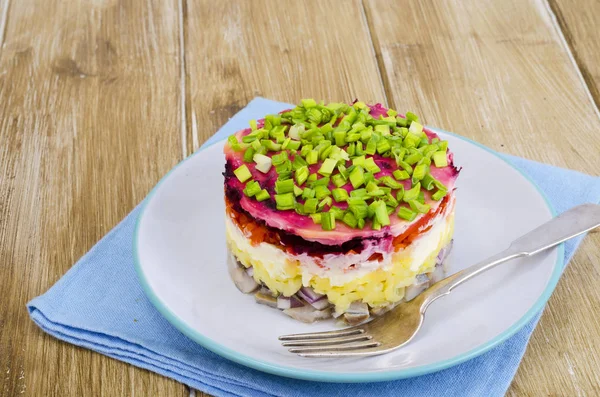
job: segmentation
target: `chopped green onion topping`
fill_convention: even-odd
[[[410,124],[409,131],[409,132],[414,134],[416,135],[420,135],[423,131],[423,126],[416,121],[414,121]]]
[[[300,106],[280,114],[267,115],[263,121],[251,120],[250,125],[251,132],[240,138],[234,135],[228,137],[229,148],[242,153],[244,163],[234,171],[236,178],[245,184],[244,194],[259,201],[269,200],[272,196],[254,180],[247,164],[255,163],[256,171],[266,174],[274,167],[277,173],[274,189],[276,207],[280,210],[294,210],[301,215],[308,215],[325,230],[334,230],[336,220],[344,222],[348,227],[363,229],[368,221],[375,231],[390,224],[389,215],[397,210],[398,217],[412,221],[420,213],[428,213],[432,207],[425,203],[425,192],[429,191],[432,199],[439,201],[449,193],[447,188],[430,174],[430,167],[448,167],[448,142],[435,138],[430,141],[418,117],[409,111],[404,118],[392,109],[377,118],[372,117],[368,106],[360,101],[350,105],[339,103],[326,104],[310,99],[303,99]],[[337,204],[347,202],[347,211],[333,205],[334,200]],[[405,190],[403,181],[411,180],[412,188]],[[387,175],[377,177],[384,167]],[[390,170],[390,163],[397,167]],[[296,202],[296,197],[304,202]]]
[[[423,204],[416,200],[412,200],[408,202],[412,210],[421,213],[425,214],[430,211],[430,206],[426,204]]]
[[[315,196],[315,190],[307,187],[303,189],[302,198],[303,199],[308,199],[316,197]]]
[[[301,195],[303,193],[303,189],[296,186],[294,186],[293,191],[293,192],[296,197]]]
[[[304,211],[308,214],[312,214],[316,212],[318,203],[319,201],[315,198],[310,198],[305,201],[304,206]]]
[[[275,184],[275,190],[278,195],[284,194],[285,193],[289,193],[294,191],[294,183],[292,179],[288,179],[286,180],[277,180]]]
[[[317,163],[319,159],[319,154],[317,150],[311,150],[306,156],[306,162],[311,165]]]
[[[404,161],[411,166],[419,162],[423,157],[423,156],[420,152],[416,151],[406,157],[405,157]]]
[[[377,143],[377,149],[376,147],[377,153],[382,154],[386,152],[391,149],[391,146],[388,140],[387,139],[383,139]]]
[[[374,160],[373,157],[368,157],[364,162],[364,166],[367,170],[368,171],[374,174],[380,172],[381,170],[377,165]]]
[[[421,180],[421,186],[428,191],[432,190],[434,188],[435,184],[434,185],[435,180],[430,174],[426,174]]]
[[[288,149],[293,150],[297,150],[300,148],[301,144],[301,142],[300,141],[296,141],[292,140],[288,143],[287,147]]]
[[[307,166],[308,164],[301,156],[297,155],[296,155],[292,163],[292,168],[295,170],[302,167]]]
[[[367,192],[365,188],[359,188],[361,189],[356,189],[351,191],[350,194],[351,197],[363,197],[367,195]]]
[[[324,177],[322,178],[314,180],[311,187],[322,185],[323,186],[328,186],[330,179],[329,177]]]
[[[337,202],[345,202],[348,197],[349,197],[348,193],[345,189],[341,188],[337,188],[332,191],[333,197],[333,199]]]
[[[302,106],[306,109],[308,109],[316,107],[317,105],[316,101],[313,99],[302,99],[301,102]]]
[[[253,161],[254,155],[256,152],[256,150],[252,147],[248,147],[245,152],[243,157],[244,161],[245,162],[249,163]]]
[[[364,155],[363,155],[355,157],[352,161],[353,165],[358,166],[364,167],[365,166],[365,162],[366,160]]]
[[[305,183],[309,176],[309,171],[307,166],[301,166],[295,170],[294,176],[295,176],[296,183],[300,186]]]
[[[287,193],[283,194],[275,194],[276,208],[279,210],[285,210],[294,209],[295,207],[295,201],[293,193]]]
[[[234,169],[234,173],[238,180],[242,183],[246,182],[246,181],[252,177],[252,176],[248,168],[245,164],[243,164],[235,170]]]
[[[270,196],[267,190],[266,189],[262,189],[255,197],[257,201],[261,202],[266,200],[270,198]]]
[[[445,197],[447,193],[447,190],[441,189],[440,189],[433,194],[432,197],[433,200],[438,201]]]
[[[414,169],[412,177],[413,184],[419,181],[424,178],[427,173],[429,169],[428,165],[422,164],[421,165],[417,165]]]
[[[411,178],[407,171],[401,170],[395,170],[393,173],[394,178],[401,181],[404,180]]]
[[[433,154],[432,158],[434,162],[436,167],[440,168],[448,166],[447,155],[445,151],[438,151]]]
[[[248,197],[252,197],[254,196],[261,191],[261,188],[258,182],[254,181],[249,181],[246,185],[244,191],[243,189],[244,194],[248,196]]]
[[[407,112],[406,115],[406,119],[412,122],[417,122],[419,121],[419,117],[415,114],[411,112]]]
[[[405,207],[400,207],[397,214],[398,216],[399,217],[410,222],[414,220],[416,218],[417,214],[417,213],[409,208]]]
[[[358,224],[357,218],[355,217],[353,213],[349,212],[346,212],[343,217],[342,220],[342,221],[350,227],[352,228],[356,228]]]
[[[334,170],[337,165],[337,161],[329,158],[327,160],[326,158],[318,171],[319,174],[326,176],[330,176]]]
[[[335,214],[330,211],[331,212],[322,213],[321,216],[321,225],[323,230],[334,230],[335,228]]]
[[[330,195],[331,195],[331,191],[327,188],[327,186],[322,185],[318,185],[314,187],[316,196],[317,199],[320,200]]]
[[[272,161],[273,165],[278,166],[283,164],[288,160],[288,156],[287,151],[286,151],[281,152],[281,153],[273,155],[271,159],[272,159]]]
[[[334,184],[338,188],[346,184],[346,181],[342,175],[343,174],[336,174],[331,177],[331,180]]]
[[[329,197],[326,197],[322,200],[319,203],[317,207],[320,211],[321,210],[326,206],[331,206],[332,202],[332,198],[328,196]]]
[[[375,220],[382,226],[388,226],[390,223],[390,221],[387,208],[384,201],[375,201],[374,204],[375,204],[374,209]]]
[[[281,150],[281,144],[273,142],[273,141],[267,139],[263,139],[262,141],[261,139],[261,145],[270,151],[277,151]]]
[[[402,199],[406,202],[417,199],[421,188],[420,183],[416,183],[411,189],[405,191]]]
[[[393,189],[399,189],[404,186],[398,182],[391,177],[389,176],[385,176],[380,179],[380,180],[383,184]]]
[[[344,216],[344,211],[340,208],[333,206],[328,210],[333,213],[336,220],[342,220]]]
[[[365,183],[364,174],[362,167],[358,166],[356,166],[352,171],[349,176],[350,181],[354,189],[358,188]]]

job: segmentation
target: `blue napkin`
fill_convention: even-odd
[[[439,372],[410,379],[368,384],[333,384],[296,380],[263,373],[231,362],[205,349],[187,338],[167,322],[145,297],[134,269],[132,247],[134,225],[139,212],[139,205],[84,256],[45,294],[34,299],[27,306],[32,320],[46,332],[60,339],[175,379],[196,389],[218,396],[393,396],[400,394],[410,396],[502,396],[508,388],[525,350],[530,336],[539,319],[539,315],[512,337],[483,355],[462,364]],[[600,178],[553,167],[514,157],[502,156],[529,175],[541,188],[559,213],[579,204],[589,202],[600,203]],[[244,127],[249,120],[291,107],[287,104],[256,98],[222,127],[204,146],[211,144]],[[582,238],[565,243],[565,263],[570,259]]]

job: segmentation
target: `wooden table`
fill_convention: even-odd
[[[600,171],[600,3],[596,0],[285,0],[241,0],[222,2],[203,0],[0,0],[0,277],[0,394],[7,397],[21,394],[66,396],[127,395],[187,396],[190,390],[174,381],[57,340],[41,332],[29,319],[24,304],[53,285],[71,265],[133,208],[169,169],[200,146],[212,133],[256,95],[295,103],[305,96],[331,101],[380,101],[398,109],[416,111],[425,122],[472,138],[499,151],[597,175]],[[600,320],[600,232],[587,237],[560,282],[535,333],[510,390],[510,396],[588,396],[600,394]]]

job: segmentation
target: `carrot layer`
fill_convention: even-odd
[[[291,246],[283,244],[280,232],[276,229],[270,227],[261,222],[257,221],[246,213],[235,208],[232,202],[225,196],[226,212],[229,217],[234,223],[250,240],[252,245],[257,245],[264,242],[273,245],[290,254],[296,253]],[[392,244],[395,251],[405,248],[420,235],[426,232],[432,227],[427,224],[436,216],[444,212],[451,196],[446,196],[442,201],[436,211],[426,215],[412,225],[403,233],[393,238]],[[327,253],[336,253],[343,255],[357,253],[357,248],[344,249],[342,244],[337,252],[332,252],[330,246]],[[307,252],[308,255],[321,258],[323,257],[323,253],[315,252]],[[383,255],[374,253],[370,260],[381,260]],[[308,245],[315,244],[307,241]]]

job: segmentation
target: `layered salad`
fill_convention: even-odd
[[[305,322],[334,317],[351,324],[362,322],[416,296],[444,275],[444,263],[452,242],[455,200],[454,187],[459,171],[453,164],[453,156],[446,142],[420,124],[418,116],[410,112],[402,115],[379,104],[369,105],[362,102],[326,104],[307,98],[298,107],[249,122],[249,127],[229,137],[224,149],[226,161],[224,175],[226,238],[229,251],[229,271],[237,287],[244,293],[253,293],[258,302],[280,309],[292,318]]]

